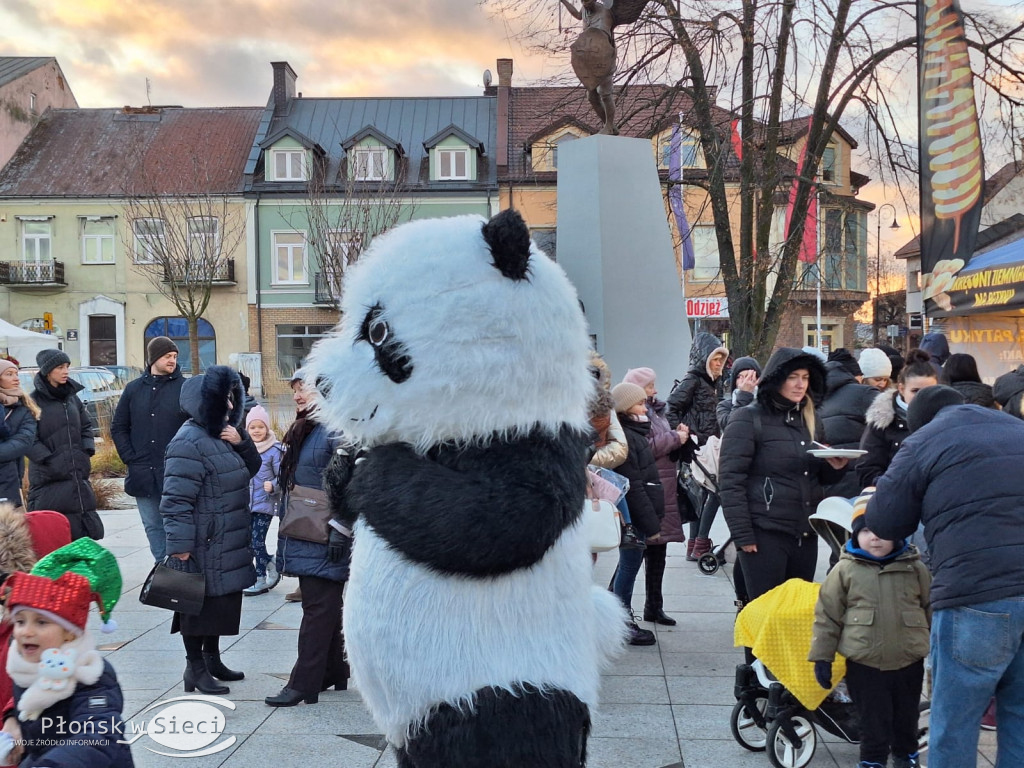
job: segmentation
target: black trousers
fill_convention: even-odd
[[[848,660],[845,680],[859,716],[861,733],[860,748],[860,761],[886,765],[890,752],[897,757],[904,758],[917,752],[918,738],[919,707],[923,683],[924,663],[920,660],[899,670],[883,671]]]
[[[758,530],[757,535],[757,553],[740,551],[738,555],[749,600],[753,600],[768,591],[792,578],[796,578],[813,581],[817,562],[818,540],[814,535],[798,538],[789,534]]]
[[[643,553],[643,558],[645,566],[645,587],[646,593],[645,610],[649,609],[655,611],[663,609],[664,603],[662,589],[662,584],[666,566],[666,560],[667,544],[648,544]]]
[[[312,576],[299,576],[299,587],[301,592],[303,613],[298,636],[298,657],[290,675],[288,687],[306,694],[319,692],[324,684],[348,676],[348,668],[344,658],[344,644],[342,632],[343,583]]]

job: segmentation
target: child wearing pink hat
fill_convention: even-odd
[[[266,538],[272,519],[277,513],[277,505],[280,497],[279,478],[281,461],[284,450],[270,426],[270,417],[263,406],[255,405],[246,416],[246,429],[260,454],[262,462],[260,469],[250,482],[250,502],[252,515],[251,530],[251,546],[254,554],[257,577],[254,585],[242,591],[244,596],[251,596],[264,594],[274,588],[280,581],[280,576],[266,547]]]

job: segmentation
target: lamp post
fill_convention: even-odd
[[[873,305],[873,344],[877,347],[879,340],[879,299],[881,284],[880,276],[881,232],[882,210],[887,207],[892,209],[893,220],[888,229],[895,230],[901,228],[896,219],[896,209],[894,205],[890,203],[884,203],[877,209],[876,234],[876,281]]]

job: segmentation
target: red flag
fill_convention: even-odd
[[[816,185],[812,184],[810,190],[802,241],[798,255],[799,261],[811,264],[816,263],[818,238],[817,225],[817,194]],[[785,226],[786,240],[790,236],[792,220],[799,180],[794,178],[790,189],[786,213]],[[806,157],[807,147],[806,140],[797,162],[797,174],[802,171]],[[810,126],[814,116],[810,116],[808,126],[808,140],[810,135]]]
[[[739,120],[733,120],[731,124],[731,140],[732,148],[738,160],[742,160],[743,150],[742,140],[739,129]]]

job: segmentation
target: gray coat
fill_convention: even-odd
[[[180,406],[190,416],[168,445],[165,459],[163,493],[160,509],[164,519],[168,554],[190,553],[206,577],[206,595],[217,596],[239,592],[252,584],[256,577],[250,546],[249,480],[261,466],[259,453],[243,428],[243,393],[237,372],[225,366],[212,366],[205,374],[188,379],[181,389]],[[238,429],[243,438],[241,445],[233,446],[218,436],[228,423]],[[227,407],[229,397],[235,407],[229,411]]]

